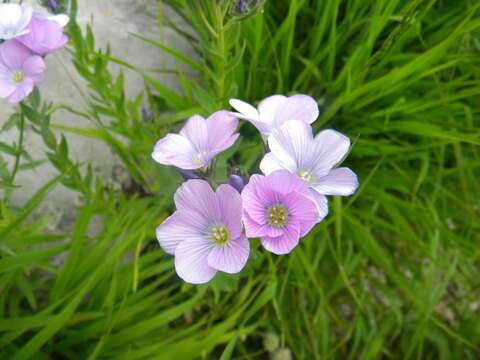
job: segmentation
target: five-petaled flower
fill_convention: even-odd
[[[158,162],[165,165],[172,165],[180,169],[191,170],[205,168],[215,156],[232,146],[240,134],[235,133],[238,124],[238,120],[227,111],[217,111],[205,120],[204,118],[199,115],[192,116],[181,130],[179,134],[168,134],[157,142],[154,148],[152,155],[153,159]]]
[[[272,130],[279,127],[288,120],[297,120],[309,124],[313,123],[319,115],[319,109],[317,103],[312,97],[306,95],[299,94],[288,97],[281,95],[275,95],[268,97],[261,101],[257,109],[251,105],[243,101],[235,99],[230,99],[230,105],[239,112],[233,114],[252,123],[260,132],[264,138],[268,137]]]
[[[269,251],[278,255],[286,254],[293,250],[299,243],[299,239],[307,234],[317,222],[319,216],[314,202],[310,197],[310,192],[306,183],[299,177],[285,170],[279,170],[267,176],[257,175],[252,176],[242,192],[242,197],[244,208],[243,218],[247,237],[260,237],[263,247]]]
[[[332,130],[323,130],[314,137],[310,126],[302,122],[293,120],[287,122],[269,136],[268,143],[271,152],[265,155],[260,164],[261,171],[267,175],[281,169],[286,170],[301,177],[309,186],[318,207],[322,219],[328,210],[325,195],[338,195],[347,196],[353,194],[358,186],[357,176],[347,167],[334,168],[348,152],[350,145],[350,140],[339,132]]]
[[[166,252],[175,256],[175,268],[178,275],[187,282],[195,284],[205,283],[212,279],[216,272],[220,271],[232,274],[237,273],[244,267],[249,255],[249,243],[242,230],[242,200],[240,195],[232,186],[225,184],[219,186],[215,193],[205,180],[188,180],[175,193],[174,200],[177,210],[158,227],[156,233],[160,245]]]
[[[33,54],[30,50],[20,43],[16,41],[8,41],[0,44],[0,98],[7,98],[12,103],[17,103],[31,93],[35,85],[43,78],[43,74],[45,70],[45,64],[42,57]]]

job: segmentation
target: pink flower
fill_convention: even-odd
[[[34,87],[43,77],[43,73],[45,70],[45,63],[41,57],[33,54],[30,50],[20,43],[15,40],[10,40],[0,44],[0,98],[7,98],[12,103],[17,103],[23,99],[31,93]]]
[[[273,95],[261,101],[257,109],[251,105],[243,101],[235,99],[230,99],[230,105],[239,112],[233,114],[250,122],[261,132],[262,136],[267,137],[271,133],[273,129],[280,127],[284,123],[289,120],[298,120],[308,124],[313,123],[317,118],[319,114],[319,109],[317,104],[313,98],[306,95],[299,94],[288,97],[281,95]]]
[[[238,120],[226,111],[218,111],[205,120],[202,116],[195,115],[190,118],[182,129],[179,134],[168,134],[157,142],[151,157],[156,161],[164,165],[172,165],[185,170],[192,170],[206,167],[215,156],[233,145],[240,134],[234,133],[238,124]]]
[[[242,198],[244,207],[243,218],[247,237],[260,237],[262,245],[269,251],[278,255],[287,254],[298,245],[299,239],[307,234],[317,222],[319,216],[315,204],[310,197],[310,192],[306,183],[299,177],[281,169],[267,176],[253,175],[242,192]]]
[[[260,164],[261,171],[267,175],[281,169],[284,169],[301,177],[309,186],[319,208],[327,207],[325,195],[336,195],[347,196],[353,194],[358,186],[357,176],[347,167],[334,168],[348,152],[350,145],[350,140],[342,134],[331,129],[322,131],[313,138],[311,126],[299,121],[288,121],[269,136],[268,141],[270,152],[265,155]]]
[[[212,279],[216,272],[220,271],[232,274],[237,273],[244,267],[249,255],[249,243],[242,231],[242,200],[240,194],[230,185],[220,185],[215,193],[205,180],[188,180],[176,191],[174,199],[177,210],[158,227],[156,233],[160,245],[166,252],[175,256],[175,268],[178,275],[187,282],[195,284],[205,283]]]
[[[54,19],[50,19],[40,15],[36,14],[32,17],[28,28],[30,32],[16,39],[29,48],[35,53],[39,55],[44,56],[61,48],[68,42],[68,37],[63,32],[62,26]]]

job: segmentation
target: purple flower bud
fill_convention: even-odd
[[[48,5],[50,9],[54,12],[58,9],[58,2],[55,0],[48,0]]]
[[[246,12],[247,10],[247,5],[245,0],[237,0],[234,6],[235,12],[242,14]]]
[[[148,121],[152,119],[153,118],[153,114],[148,108],[146,105],[143,105],[142,109],[142,113],[143,119]]]
[[[197,173],[191,170],[188,170],[178,169],[179,173],[180,173],[184,180],[199,179],[200,177],[196,174]]]
[[[235,174],[231,174],[229,179],[228,184],[235,188],[237,191],[241,193],[245,185],[245,183],[241,176]]]

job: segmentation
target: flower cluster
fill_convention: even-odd
[[[206,119],[198,115],[192,116],[178,134],[168,134],[157,142],[152,153],[153,159],[162,164],[178,167],[186,180],[175,193],[174,200],[177,210],[157,228],[156,235],[161,247],[168,253],[175,256],[176,273],[187,282],[197,284],[208,282],[219,271],[232,274],[237,273],[245,266],[249,255],[249,238],[260,238],[263,247],[274,254],[281,255],[291,252],[305,235],[318,223],[324,219],[328,212],[327,195],[352,195],[358,187],[357,177],[349,168],[335,166],[344,158],[350,147],[350,142],[347,137],[333,130],[323,130],[314,137],[311,125],[319,116],[318,106],[314,99],[305,95],[284,96],[274,95],[263,100],[256,108],[243,101],[233,99],[229,102],[236,112],[222,111],[216,112]],[[209,177],[215,156],[232,146],[239,136],[236,132],[239,119],[247,120],[259,130],[269,150],[260,162],[260,169],[263,175],[257,174],[250,176],[246,185],[242,177],[232,173],[228,184],[222,184],[213,190],[211,185],[216,180]]]
[[[38,82],[42,80],[46,67],[44,60],[45,56],[61,48],[67,43],[68,39],[63,32],[63,28],[69,21],[68,16],[62,14],[50,16],[34,12],[31,7],[8,3],[0,5],[0,98],[6,98],[12,103],[17,103],[30,94]]]

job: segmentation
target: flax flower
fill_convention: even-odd
[[[33,9],[30,7],[23,7],[17,4],[10,4],[0,4],[0,40],[7,40],[15,38],[28,33],[28,26],[32,17],[33,13]]]

